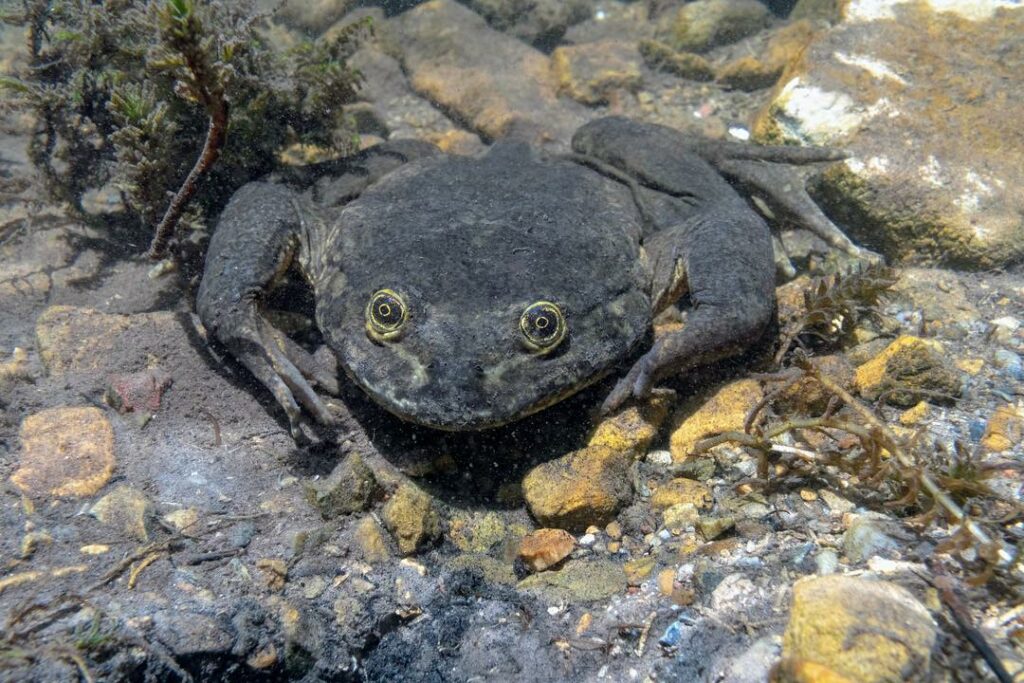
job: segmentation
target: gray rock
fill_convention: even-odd
[[[569,27],[590,17],[592,13],[591,0],[460,0],[486,19],[489,25],[498,30],[502,31],[544,50],[550,49],[559,42]]]
[[[853,563],[861,562],[875,555],[889,551],[894,551],[901,547],[899,543],[885,532],[882,527],[883,521],[864,515],[859,515],[851,522],[842,539],[843,549],[849,561]]]
[[[582,110],[558,99],[558,84],[551,72],[546,55],[514,38],[489,27],[482,17],[452,0],[433,0],[403,14],[401,20],[405,67],[414,90],[440,107],[453,113],[482,137],[491,139],[505,136],[513,131],[537,141],[551,140],[566,148],[572,134],[585,119]]]
[[[659,22],[659,37],[677,50],[692,52],[705,52],[717,46],[732,43],[753,34],[767,26],[771,16],[766,6],[755,0],[696,0],[682,6],[674,13],[668,15]]]
[[[319,511],[324,519],[332,519],[338,516],[367,510],[380,493],[380,488],[372,471],[357,453],[348,454],[325,479],[307,484],[305,492],[307,500]]]

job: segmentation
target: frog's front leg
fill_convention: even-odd
[[[311,380],[330,391],[337,391],[337,381],[322,371],[308,354],[267,321],[261,309],[264,293],[287,268],[299,251],[301,225],[295,193],[280,184],[254,181],[238,190],[222,213],[208,250],[204,273],[197,297],[197,312],[208,332],[218,340],[271,392],[287,414],[293,435],[298,435],[301,403],[320,423],[331,424],[332,416],[310,384]]]

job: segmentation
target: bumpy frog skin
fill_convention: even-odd
[[[672,129],[608,117],[583,126],[573,138],[573,155],[544,157],[521,141],[499,141],[481,158],[446,155],[430,145],[413,141],[386,143],[342,162],[300,173],[300,177],[252,183],[239,190],[224,211],[212,240],[196,304],[203,324],[277,398],[297,435],[303,408],[324,424],[333,418],[314,386],[335,394],[339,382],[264,318],[263,295],[294,259],[314,290],[317,324],[348,378],[386,409],[407,420],[445,430],[475,430],[509,423],[561,400],[640,355],[604,402],[606,412],[645,394],[661,379],[739,353],[762,337],[774,317],[774,263],[769,228],[722,175],[764,195],[775,212],[817,232],[835,246],[856,254],[857,250],[811,201],[790,165],[842,158],[830,150],[695,141]],[[652,343],[652,317],[687,293],[692,304],[685,327]]]

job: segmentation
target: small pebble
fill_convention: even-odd
[[[994,365],[1004,371],[1004,373],[1014,380],[1024,381],[1024,363],[1018,353],[1005,349],[998,349],[994,355]]]
[[[827,548],[823,548],[815,557],[816,570],[818,575],[826,575],[834,573],[838,567],[838,555],[834,550]]]
[[[667,627],[665,631],[659,639],[659,642],[662,646],[671,648],[679,644],[682,637],[682,632],[683,626],[679,621],[675,621]]]
[[[587,533],[583,535],[578,539],[579,545],[584,546],[590,546],[594,544],[596,540],[595,534],[591,533]]]
[[[672,462],[672,457],[670,451],[666,450],[657,450],[649,452],[646,456],[647,462],[654,465],[670,465]]]

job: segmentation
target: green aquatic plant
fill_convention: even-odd
[[[835,346],[852,332],[858,321],[877,314],[877,307],[898,279],[893,269],[881,263],[872,263],[844,273],[839,273],[817,278],[803,292],[803,307],[799,314],[785,323],[775,361],[780,364],[794,344],[806,349],[811,345],[826,346]]]
[[[4,107],[22,107],[37,118],[28,153],[52,197],[81,212],[86,194],[110,185],[120,192],[126,209],[146,227],[158,226],[149,255],[159,257],[181,223],[198,228],[240,185],[275,168],[282,150],[292,143],[310,144],[344,154],[358,147],[358,136],[342,105],[354,101],[362,76],[347,60],[372,29],[369,19],[354,22],[331,37],[279,49],[266,15],[258,13],[251,0],[227,3],[191,0],[22,0],[20,10],[0,16],[3,21],[25,27],[28,52],[27,66],[18,73],[0,79]]]

